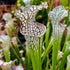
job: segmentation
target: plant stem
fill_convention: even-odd
[[[53,7],[53,0],[51,0],[50,8],[49,11],[51,11]]]
[[[10,54],[9,50],[4,50],[4,53],[6,61],[7,62],[11,61],[10,60],[10,56],[9,52]]]
[[[50,26],[48,26],[47,31],[45,37],[45,45],[47,49],[48,43],[49,36],[50,30]]]
[[[30,58],[30,54],[28,52],[28,69],[31,70],[31,63]]]
[[[58,46],[59,48],[58,42],[59,41],[55,40],[53,42],[53,48],[52,61],[52,70],[55,70],[56,69],[56,65],[58,52]]]
[[[41,43],[39,38],[39,70],[41,70],[41,47],[40,44],[41,46],[40,42]]]
[[[52,42],[50,43],[49,44],[46,50],[45,51],[41,64],[43,64],[43,62],[48,52],[52,46]]]

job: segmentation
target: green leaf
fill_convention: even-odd
[[[60,0],[60,1],[63,6],[66,6],[68,4],[68,0]]]
[[[59,70],[64,70],[64,67],[66,63],[67,59],[67,57],[70,53],[70,48],[69,50],[70,46],[70,41],[67,41],[66,44],[66,48],[64,53],[63,58],[60,65]]]

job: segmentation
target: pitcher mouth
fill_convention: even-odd
[[[46,30],[46,29],[45,25],[39,23],[35,21],[31,21],[28,23],[30,23],[29,27],[25,26],[23,26],[25,25],[21,23],[20,30],[21,34],[23,35],[27,35],[31,36],[40,37],[45,34]]]

